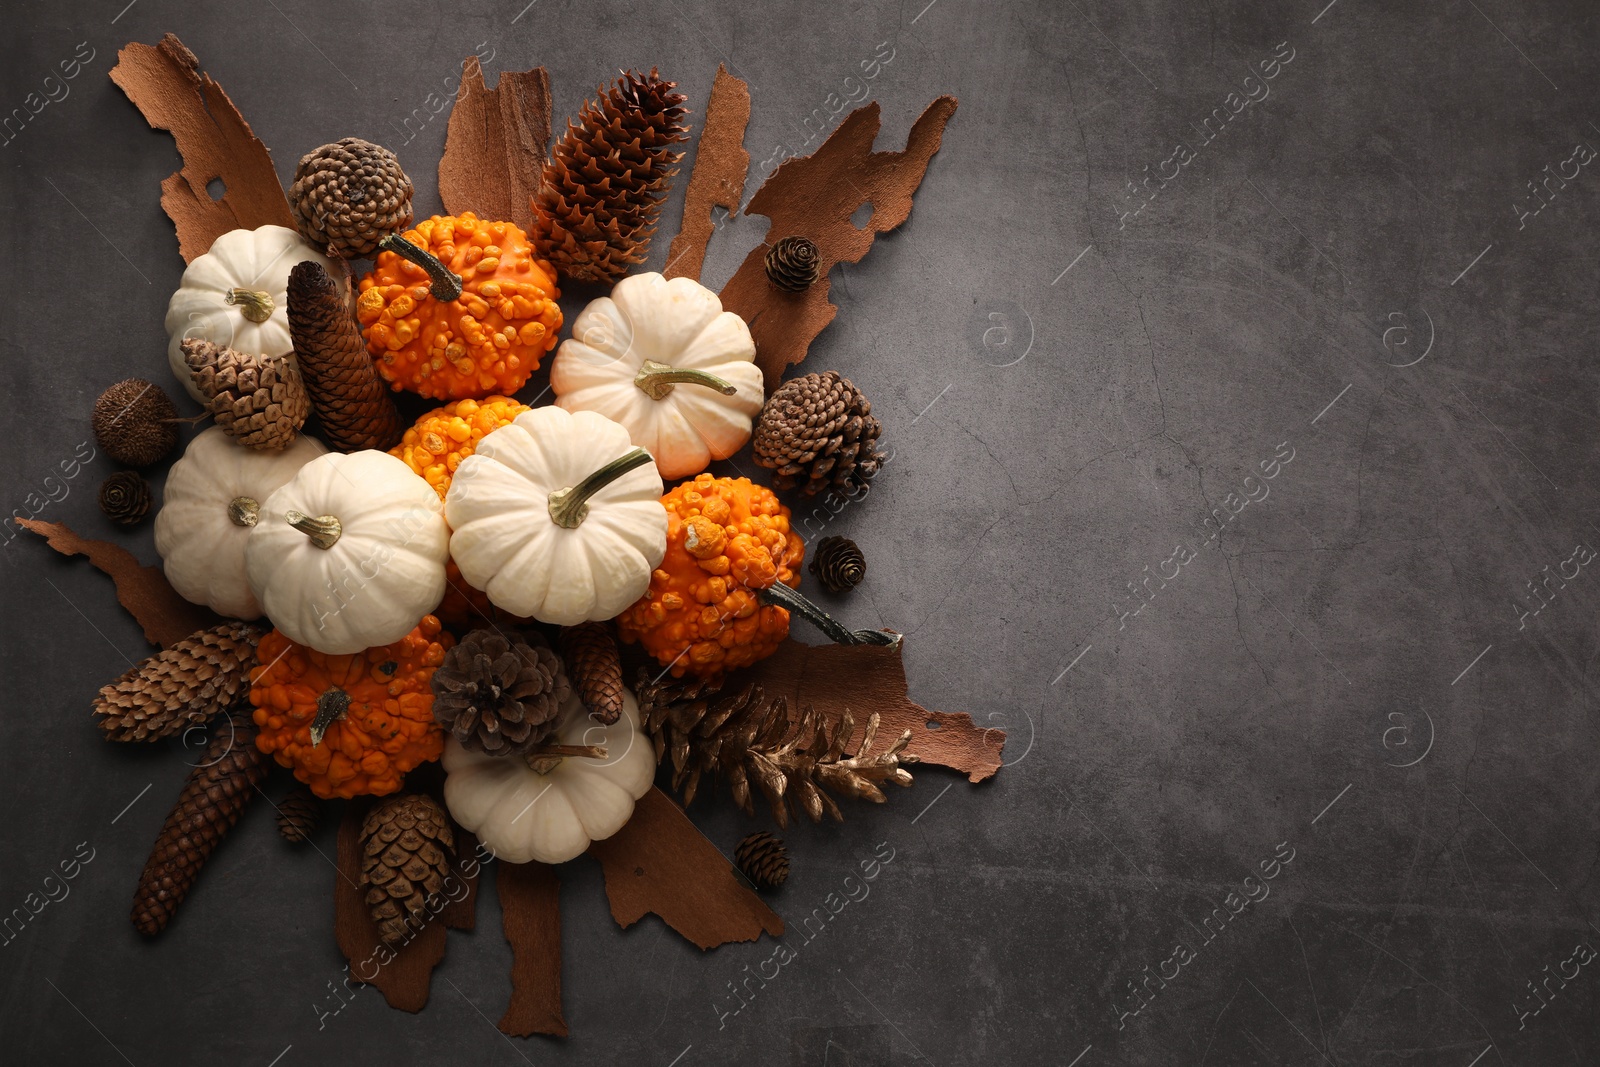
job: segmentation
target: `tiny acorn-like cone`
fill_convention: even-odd
[[[281,836],[291,843],[298,844],[307,841],[315,831],[321,819],[322,804],[306,787],[299,787],[288,794],[279,803],[277,809],[277,824]]]
[[[863,580],[866,569],[866,561],[859,547],[852,540],[839,536],[829,536],[818,542],[809,569],[825,589],[832,593],[838,594],[851,590]]]
[[[118,526],[131,527],[142,521],[148,513],[151,505],[150,487],[143,477],[135,471],[120,471],[109,476],[100,486],[98,496],[99,507]]]
[[[764,890],[776,890],[786,881],[789,871],[788,850],[782,841],[767,831],[759,831],[749,835],[740,841],[735,851],[735,860],[741,872],[758,888]]]
[[[772,246],[765,258],[765,271],[770,282],[779,289],[793,293],[802,292],[816,282],[820,268],[818,246],[808,238],[792,235],[781,239]]]

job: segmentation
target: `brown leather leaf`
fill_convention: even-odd
[[[711,92],[690,178],[686,191],[680,230],[671,243],[664,275],[668,278],[681,276],[699,280],[708,243],[714,229],[710,210],[718,205],[735,214],[740,207],[750,157],[742,143],[752,108],[747,84],[719,64]]]
[[[497,876],[497,887],[502,909],[503,931],[513,951],[512,990],[507,1010],[497,1025],[502,1032],[519,1038],[539,1034],[565,1037],[569,1033],[561,1009],[561,926],[559,902],[559,878],[555,867],[535,862],[516,864],[500,861]]]
[[[487,89],[479,57],[473,54],[464,60],[462,81],[447,126],[446,144],[439,166],[439,192],[449,214],[456,215],[470,211],[487,220],[511,221],[527,233],[533,226],[532,201],[538,191],[551,135],[551,106],[548,74],[542,66],[524,72],[503,71],[494,90]]]

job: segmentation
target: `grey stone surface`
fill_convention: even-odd
[[[752,80],[754,161],[832,124],[830,93],[879,101],[889,148],[937,93],[962,100],[906,226],[833,279],[841,310],[807,367],[840,369],[871,395],[896,453],[870,498],[828,522],[868,551],[867,583],[835,609],[849,623],[902,629],[914,698],[1009,730],[1006,770],[979,788],[940,771],[841,824],[790,831],[795,873],[777,900],[796,956],[737,1014],[731,988],[775,952],[771,940],[701,953],[653,919],[623,933],[610,920],[597,867],[585,859],[562,873],[567,1041],[513,1041],[496,1032],[510,966],[489,888],[475,934],[453,934],[426,1013],[398,1014],[369,989],[330,1015],[343,962],[331,939],[332,824],[301,852],[278,840],[266,805],[249,810],[165,935],[145,944],[126,919],[135,878],[185,770],[179,745],[107,747],[86,715],[93,691],[148,651],[101,576],[26,539],[5,542],[0,913],[20,906],[83,841],[93,860],[0,950],[0,1060],[21,1064],[637,1063],[642,1064],[1400,1064],[1456,1067],[1600,1062],[1600,972],[1574,946],[1596,944],[1596,568],[1581,565],[1596,529],[1596,169],[1575,146],[1597,147],[1595,5],[1570,1],[982,3],[523,3],[8,3],[2,109],[58,95],[4,144],[4,511],[65,490],[40,516],[113,537],[93,502],[105,458],[60,482],[101,387],[129,374],[164,379],[162,311],[183,267],[157,189],[178,158],[105,77],[121,44],[178,31],[273,149],[281,177],[313,146],[352,133],[392,145],[432,211],[446,116],[430,103],[475,49],[491,73],[547,65],[561,117],[616,67],[660,65],[702,106],[718,61]],[[894,860],[811,941],[794,929],[880,844]],[[738,218],[715,235],[705,277],[716,286],[763,236],[763,220]],[[748,824],[714,805],[694,817],[728,851]],[[70,83],[45,82],[82,42],[93,55]],[[123,541],[154,561],[148,525]]]

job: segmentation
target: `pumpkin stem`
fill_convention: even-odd
[[[547,774],[559,766],[563,759],[569,757],[591,758],[603,760],[607,758],[607,748],[603,746],[544,744],[527,751],[524,757],[530,768],[540,774]]]
[[[310,732],[313,748],[317,747],[323,738],[328,727],[337,721],[341,721],[346,717],[350,702],[349,693],[337,688],[332,688],[323,692],[318,699],[318,710],[310,728]]]
[[[422,268],[432,280],[431,294],[435,299],[445,302],[455,301],[461,297],[463,290],[463,278],[447,268],[436,256],[408,241],[398,233],[391,233],[380,240],[378,248],[392,252]]]
[[[285,512],[285,520],[294,528],[307,535],[314,547],[325,550],[331,548],[342,536],[342,525],[336,517],[331,515],[311,517],[292,509]]]
[[[675,384],[694,384],[709,388],[727,396],[733,396],[737,391],[736,386],[721,378],[705,371],[687,368],[676,368],[653,360],[645,359],[634,379],[634,384],[653,400],[661,400],[671,393]]]
[[[556,490],[548,496],[548,508],[552,521],[563,528],[576,529],[588,514],[587,500],[596,492],[621,476],[654,460],[648,451],[636,447],[597,470],[577,485]]]
[[[901,641],[901,634],[883,630],[848,630],[796,590],[781,582],[775,582],[772,586],[756,591],[759,598],[797,614],[837,643],[849,645],[869,644],[897,648]]]
[[[236,287],[229,289],[224,298],[227,305],[239,307],[243,316],[250,321],[259,324],[269,320],[275,311],[275,303],[270,294],[264,291]]]
[[[255,527],[259,520],[260,504],[256,499],[246,496],[239,496],[230,501],[227,509],[228,517],[234,525],[242,527]]]

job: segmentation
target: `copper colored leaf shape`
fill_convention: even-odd
[[[485,219],[512,222],[527,232],[533,227],[531,202],[538,190],[551,134],[551,109],[548,74],[542,66],[523,72],[503,71],[494,90],[487,89],[478,56],[464,60],[462,81],[448,123],[445,149],[439,165],[439,191],[447,210],[452,216],[470,211]]]
[[[443,959],[447,931],[445,922],[428,921],[412,939],[396,949],[384,944],[366,902],[361,880],[361,828],[371,802],[353,802],[347,805],[338,836],[334,898],[336,940],[349,963],[349,977],[376,987],[391,1007],[419,1013],[428,1001],[432,970]]]
[[[750,157],[742,142],[750,116],[751,102],[747,84],[719,64],[708,102],[705,119],[685,197],[681,227],[670,246],[665,276],[699,280],[709,239],[714,230],[710,209],[719,205],[731,213],[739,211]]]
[[[569,1033],[561,1009],[561,935],[559,901],[559,879],[555,867],[539,863],[516,864],[501,862],[497,874],[497,887],[502,909],[503,930],[513,952],[512,991],[508,1009],[497,1025],[502,1033],[525,1038],[536,1033],[564,1037]]]
[[[904,151],[872,152],[880,126],[878,103],[855,109],[813,155],[784,161],[753,197],[745,213],[767,215],[772,221],[764,246],[753,249],[721,293],[723,307],[742,316],[750,326],[769,393],[776,388],[788,366],[804,361],[810,342],[833,320],[838,308],[828,300],[828,271],[838,262],[859,262],[870,248],[877,234],[897,228],[909,216],[913,198],[958,101],[952,96],[940,96],[914,123]],[[763,263],[769,246],[790,235],[806,236],[819,247],[819,280],[801,293],[787,293],[769,284]],[[857,210],[870,202],[873,214],[863,230],[850,221]]]
[[[171,132],[185,165],[162,182],[162,206],[175,225],[181,254],[187,263],[208,251],[215,237],[234,229],[274,224],[294,229],[295,224],[269,153],[218,83],[200,71],[197,57],[174,35],[169,33],[155,46],[134,42],[124,47],[109,75],[139,109],[151,127]],[[207,185],[220,178],[225,190],[214,201]]]
[[[729,942],[756,940],[763,931],[775,937],[783,935],[784,921],[739,880],[728,861],[666,794],[653,787],[638,803],[629,822],[613,837],[592,843],[589,850],[601,863],[613,917],[624,928],[653,912],[684,937],[705,950]]]
[[[456,840],[455,852],[456,860],[455,873],[465,884],[465,892],[457,897],[452,897],[440,911],[440,916],[447,928],[471,931],[475,928],[479,865],[475,861],[478,842],[474,835],[463,829],[452,820],[450,825]]]

